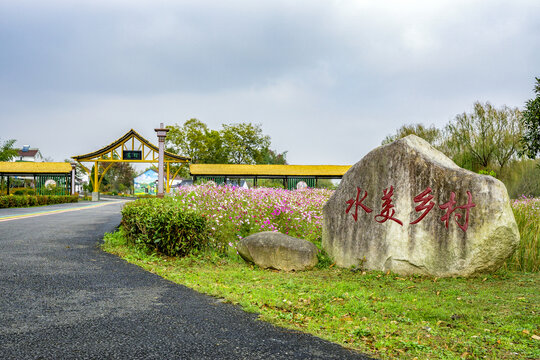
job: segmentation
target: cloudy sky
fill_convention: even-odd
[[[420,123],[442,127],[457,114],[471,110],[474,101],[489,101],[493,104],[523,107],[525,101],[533,96],[534,76],[540,76],[540,0],[484,1],[365,1],[302,1],[280,0],[262,1],[72,0],[24,1],[0,0],[0,141],[13,138],[19,147],[25,144],[40,148],[43,155],[56,161],[95,150],[110,143],[132,128],[157,143],[154,130],[161,122],[170,125],[195,117],[217,130],[224,123],[250,122],[261,124],[264,132],[271,136],[273,149],[287,152],[290,164],[353,164],[403,124]]]

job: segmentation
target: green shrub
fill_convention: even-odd
[[[488,171],[489,170],[481,170],[477,173],[485,175],[489,175],[493,177],[496,177],[496,173],[492,170]]]
[[[15,190],[13,193],[13,195],[24,195],[25,191],[23,190]]]
[[[196,250],[202,249],[207,243],[207,224],[206,219],[194,211],[179,207],[174,200],[169,198],[161,199],[142,199],[126,204],[122,211],[122,227],[128,242],[154,250],[169,256],[185,256]]]
[[[156,195],[148,194],[137,194],[136,197],[141,199],[148,198],[154,198],[158,197]]]
[[[78,202],[78,196],[74,195],[50,195],[52,196],[44,195],[30,195],[32,196],[24,195],[4,195],[0,197],[0,208],[23,207],[31,206],[48,205],[66,203],[73,203]]]
[[[47,195],[38,195],[37,197],[38,205],[46,205],[48,202],[49,196]]]
[[[28,206],[36,206],[38,205],[38,201],[36,196],[29,196],[28,199]]]
[[[28,206],[28,197],[24,196],[13,196],[13,198],[15,201],[15,207],[24,207]]]

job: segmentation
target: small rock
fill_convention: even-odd
[[[239,242],[237,249],[239,254],[245,261],[253,263],[263,268],[268,268],[280,270],[290,271],[294,270],[298,271],[311,269],[316,265],[318,261],[317,257],[318,249],[313,243],[305,240],[296,238],[277,232],[266,231],[250,235]]]

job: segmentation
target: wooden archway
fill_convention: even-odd
[[[106,172],[110,169],[113,163],[125,162],[134,163],[158,163],[159,159],[159,148],[140,135],[135,130],[131,129],[130,131],[109,145],[90,153],[82,155],[72,156],[72,158],[80,164],[91,178],[91,170],[82,163],[87,162],[94,162],[93,192],[92,197],[93,201],[97,201],[100,185]],[[178,173],[179,169],[170,178],[170,163],[188,163],[191,158],[178,155],[165,151],[164,156],[164,162],[166,165],[166,176],[167,174],[166,192],[170,192],[170,186],[174,178]],[[99,174],[99,163],[104,164],[103,172]]]

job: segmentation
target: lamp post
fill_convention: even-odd
[[[164,166],[164,143],[166,135],[169,129],[164,128],[164,124],[161,122],[160,127],[155,129],[158,137],[159,148],[158,167],[158,190],[157,197],[162,198],[164,197],[164,184],[163,180]]]
[[[76,165],[75,163],[71,163],[72,170],[71,173],[71,195],[74,195],[76,191],[76,186],[75,182],[76,182],[75,178],[76,172]]]

